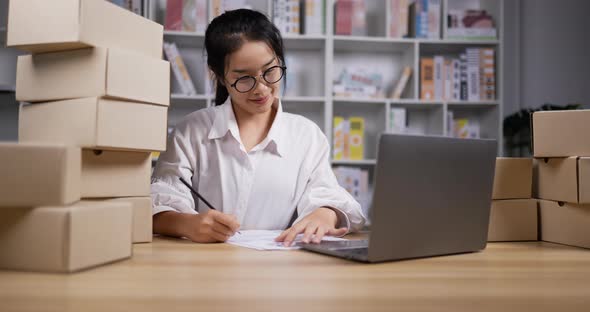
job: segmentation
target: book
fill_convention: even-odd
[[[340,160],[344,159],[344,153],[345,127],[345,121],[343,117],[338,116],[334,116],[333,121],[333,160]]]
[[[466,48],[467,64],[467,100],[472,101],[476,101],[480,100],[480,48]]]
[[[389,118],[390,124],[390,130],[392,133],[401,134],[406,133],[407,117],[407,113],[405,108],[396,107],[392,107],[390,110],[390,120]]]
[[[457,101],[461,100],[461,69],[460,64],[461,64],[460,60],[455,58],[456,59],[452,59],[452,94],[451,99],[455,101]]]
[[[197,20],[197,5],[196,0],[183,0],[182,15],[182,30],[189,32],[196,32]]]
[[[164,30],[181,31],[183,26],[183,0],[167,0],[166,5],[166,12]]]
[[[408,36],[408,29],[409,9],[408,0],[390,0],[390,14],[391,18],[390,23],[390,37],[395,38],[402,38]]]
[[[421,99],[426,100],[430,100],[434,99],[435,86],[434,85],[434,59],[431,57],[422,57],[420,60],[420,71],[421,69],[420,75]]]
[[[434,57],[434,100],[442,100],[444,97],[444,57],[438,55]]]
[[[447,120],[446,118],[447,124],[446,131],[446,135],[450,137],[454,137],[454,114],[452,110],[448,110],[447,113]]]
[[[460,100],[467,100],[468,96],[467,77],[467,57],[465,53],[461,53],[460,56]]]
[[[428,12],[427,10],[428,0],[417,0],[409,6],[409,21],[408,25],[409,36],[415,38],[427,38],[428,34]]]
[[[444,87],[443,98],[446,100],[452,100],[452,94],[453,96],[452,87],[453,72],[452,63],[452,59],[448,58],[444,58],[443,75],[443,83]]]
[[[302,3],[302,15],[301,13],[303,27],[301,27],[301,33],[308,35],[320,35],[324,33],[324,22],[325,2],[322,0],[303,0]]]
[[[351,29],[351,34],[355,36],[366,36],[367,34],[366,7],[365,0],[353,0],[352,6]]]
[[[354,160],[360,160],[364,159],[364,147],[365,137],[364,133],[365,129],[365,119],[362,117],[349,117],[349,141],[349,159]]]
[[[440,33],[441,17],[441,0],[427,0],[427,23],[428,27],[427,34],[427,38],[432,39],[441,39]]]
[[[352,24],[353,4],[353,0],[337,0],[335,7],[335,17],[336,21],[335,30],[336,35],[352,35]]]
[[[195,95],[196,93],[195,87],[182,58],[175,43],[170,43],[164,42],[164,50],[166,57],[170,63],[172,68],[173,73],[181,89],[183,94],[188,95]]]
[[[482,85],[481,100],[495,100],[495,65],[494,54],[495,52],[493,48],[482,48],[480,58],[481,56],[481,69]]]
[[[400,99],[403,92],[407,83],[408,82],[412,72],[412,68],[410,66],[406,66],[403,70],[401,75],[390,97],[394,99]]]

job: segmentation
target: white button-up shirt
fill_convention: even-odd
[[[191,213],[204,212],[209,208],[195,196],[179,181],[179,177],[192,182],[194,188],[216,209],[224,213],[236,215],[242,229],[283,230],[289,226],[293,216],[297,216],[296,223],[319,207],[331,207],[338,213],[338,227],[347,227],[351,232],[360,229],[366,220],[362,213],[360,205],[346,190],[339,186],[330,165],[330,150],[328,140],[316,124],[302,116],[283,112],[280,100],[275,102],[277,112],[267,137],[247,153],[241,141],[238,127],[229,97],[223,105],[203,109],[185,116],[168,137],[167,150],[160,155],[152,176],[151,195],[153,202],[153,214],[168,211]]]

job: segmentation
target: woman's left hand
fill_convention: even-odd
[[[314,243],[320,243],[324,235],[337,236],[343,235],[347,232],[347,228],[343,228],[335,229],[338,219],[336,212],[333,209],[325,207],[320,207],[297,223],[283,232],[274,240],[278,242],[284,242],[283,245],[289,247],[292,243],[298,234],[303,233],[302,241],[305,243],[313,242]]]

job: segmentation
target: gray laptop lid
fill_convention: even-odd
[[[497,146],[496,140],[472,139],[384,134],[380,136],[377,165],[375,172],[375,188],[371,218],[372,222],[369,244],[369,261],[379,261],[421,257],[481,250],[486,246]]]

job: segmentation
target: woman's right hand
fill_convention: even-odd
[[[195,242],[204,243],[225,242],[236,233],[240,226],[236,216],[227,214],[214,210],[209,210],[207,213],[193,214],[186,216],[184,227],[184,236]]]

